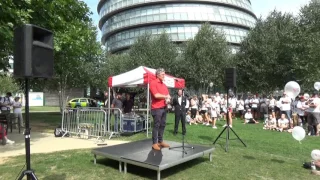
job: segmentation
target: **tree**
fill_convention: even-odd
[[[280,12],[274,11],[264,20],[260,18],[257,20],[256,25],[248,34],[241,44],[240,50],[237,55],[237,66],[239,78],[239,83],[240,89],[246,91],[246,90],[262,92],[269,92],[278,88],[282,89],[287,82],[293,80],[298,81],[300,77],[297,76],[295,69],[295,63],[294,59],[299,48],[298,47],[299,42],[298,31],[296,20],[291,14],[284,14]]]
[[[295,59],[295,65],[297,73],[299,76],[301,81],[301,85],[306,89],[313,89],[314,82],[318,82],[320,79],[320,73],[318,69],[320,66],[320,53],[319,49],[320,45],[320,18],[319,20],[320,14],[320,1],[312,0],[309,4],[301,8],[299,16],[299,38],[300,42],[298,48],[299,52]]]
[[[146,34],[138,38],[132,47],[129,52],[130,59],[129,63],[129,67],[145,66],[157,69],[161,67],[165,69],[168,73],[174,73],[178,71],[175,61],[178,54],[176,45],[172,42],[167,34],[164,32],[157,36],[151,36],[150,34]]]
[[[224,35],[212,28],[210,24],[206,23],[202,25],[199,31],[195,37],[187,42],[184,54],[185,63],[184,64],[184,69],[180,70],[184,72],[184,77],[189,86],[193,87],[195,90],[200,88],[205,89],[211,81],[217,86],[223,86],[224,70],[229,64],[232,64],[230,56],[231,52],[227,42]]]
[[[97,31],[89,17],[90,13],[89,9],[84,2],[75,0],[57,0],[53,1],[33,0],[30,7],[35,10],[30,13],[31,17],[30,23],[35,24],[53,31],[54,33],[54,52],[55,56],[54,69],[55,75],[53,79],[49,81],[46,81],[46,88],[59,91],[60,99],[60,106],[61,110],[65,106],[66,90],[73,87],[77,87],[84,88],[93,84],[91,80],[94,78],[92,71],[98,63],[101,51],[101,45],[96,40]]]
[[[29,13],[32,11],[28,8],[30,1],[28,0],[21,0],[17,1],[9,0],[1,0],[0,5],[1,9],[0,28],[0,70],[7,71],[9,67],[9,59],[12,57],[13,53],[13,30],[15,26],[28,22],[28,21],[30,17]]]
[[[0,95],[9,92],[15,93],[19,91],[20,89],[20,88],[18,84],[15,80],[15,79],[8,75],[0,75],[0,85],[1,83],[0,90]]]

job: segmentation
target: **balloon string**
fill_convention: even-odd
[[[301,144],[302,144],[300,140],[299,142]]]

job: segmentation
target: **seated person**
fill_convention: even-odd
[[[271,113],[268,118],[265,120],[265,124],[263,128],[264,129],[271,130],[275,130],[277,127],[276,119],[272,117],[274,116],[272,115]]]
[[[288,130],[289,128],[289,121],[286,117],[286,114],[281,114],[281,118],[279,119],[278,120],[278,128],[277,130],[281,132],[284,130]]]
[[[199,113],[199,111],[196,112],[196,117],[193,119],[198,123],[202,123],[203,122],[203,118],[202,117]]]
[[[319,172],[320,168],[320,161],[319,159],[317,160],[313,160],[310,162],[305,162],[303,165],[303,167],[307,169],[311,169],[311,174],[318,175],[320,175],[320,170]],[[314,162],[315,168],[316,169],[312,169],[312,161]],[[320,152],[319,150],[317,153],[317,156],[320,156],[319,152]]]
[[[319,175],[320,177],[320,171],[318,170],[312,170],[312,172],[311,173],[315,175]],[[320,169],[320,160],[316,161],[315,162],[316,169]]]
[[[251,109],[248,109],[246,113],[245,112],[244,120],[244,124],[251,123],[256,123],[254,124],[260,123],[253,118],[253,114],[251,113]]]
[[[1,131],[0,136],[0,140],[4,141],[6,141],[1,143],[3,144],[14,144],[15,142],[8,139],[7,136],[6,132],[5,128],[3,128],[0,124],[0,133]],[[5,132],[4,133],[4,137],[2,137],[2,130],[4,130]]]
[[[188,125],[195,124],[197,125],[196,118],[192,119],[191,116],[191,112],[189,111],[188,110],[186,118],[186,122],[190,124]]]

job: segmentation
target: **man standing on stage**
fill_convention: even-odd
[[[153,143],[152,148],[155,150],[160,150],[160,147],[167,148],[165,147],[170,147],[169,145],[163,142],[163,135],[166,124],[166,109],[167,103],[169,103],[171,98],[167,87],[164,83],[165,72],[163,68],[161,68],[156,70],[156,76],[157,78],[150,83],[151,103],[151,114],[153,117],[154,121],[154,125],[152,133],[152,139]]]
[[[189,107],[189,102],[185,96],[183,95],[183,91],[184,90],[180,89],[178,91],[178,97],[175,97],[173,100],[173,105],[175,108],[175,120],[174,135],[176,135],[178,131],[179,122],[181,119],[182,127],[182,134],[185,135],[186,131],[185,121],[186,117],[186,111]]]

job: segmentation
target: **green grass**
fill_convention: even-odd
[[[259,179],[318,179],[320,178],[310,174],[310,171],[302,168],[301,166],[303,162],[310,161],[310,154],[313,149],[319,149],[319,137],[307,137],[300,143],[293,139],[291,134],[283,132],[267,131],[262,129],[262,124],[243,124],[239,120],[235,120],[233,128],[240,137],[247,144],[247,148],[243,146],[239,140],[230,140],[229,153],[224,151],[225,140],[220,138],[216,145],[216,148],[213,154],[213,161],[210,162],[207,155],[203,157],[163,171],[162,174],[162,179]],[[32,154],[32,168],[36,170],[36,174],[39,179],[75,179],[79,180],[94,179],[153,179],[157,176],[155,171],[129,165],[127,175],[118,172],[118,163],[98,156],[98,164],[93,166],[93,156],[89,150],[72,150],[42,155],[44,154]],[[197,125],[187,126],[187,139],[188,143],[202,144],[208,146],[213,146],[212,143],[223,129],[221,126],[225,123],[219,120],[217,124],[219,129],[215,130],[210,127],[206,127],[202,125]],[[0,179],[14,179],[24,164],[24,156],[10,158],[6,164],[0,166]],[[57,114],[32,113],[31,117],[34,117],[34,122],[47,122],[52,125],[60,123],[61,119]],[[173,116],[171,113],[168,117],[167,126],[165,132],[165,140],[177,141],[181,141],[181,136],[173,136]],[[145,133],[139,133],[131,136],[123,136],[116,139],[128,140],[133,141],[146,138]],[[231,132],[231,139],[237,138]],[[222,136],[225,138],[225,132]],[[179,129],[181,133],[181,125]]]
[[[60,112],[60,108],[55,106],[33,106],[29,107],[29,112]],[[22,110],[24,113],[25,108],[23,106]]]

